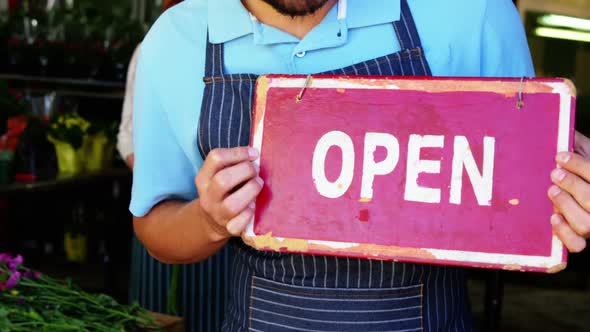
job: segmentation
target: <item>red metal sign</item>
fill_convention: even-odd
[[[570,81],[558,79],[484,79],[348,77],[263,76],[258,82],[251,144],[262,151],[259,161],[265,186],[257,201],[256,216],[242,238],[258,249],[495,268],[554,272],[565,268],[566,250],[554,235],[549,220],[554,208],[545,193],[551,184],[549,174],[556,166],[554,159],[556,152],[572,150],[575,91]]]

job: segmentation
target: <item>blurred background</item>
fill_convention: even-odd
[[[162,10],[162,0],[0,0],[0,252],[23,253],[29,265],[52,276],[72,279],[86,291],[109,294],[124,304],[128,299],[132,226],[128,206],[130,195],[131,173],[115,149],[123,101],[128,65],[134,50]],[[524,274],[508,272],[470,271],[471,297],[478,329],[482,331],[590,331],[589,254],[571,255],[569,269],[557,275]],[[589,135],[590,131],[590,0],[516,0],[528,36],[537,76],[566,77],[574,81],[578,90],[577,129]]]
[[[35,268],[59,277],[73,277],[86,290],[107,293],[122,301],[127,301],[131,226],[131,217],[127,209],[130,195],[131,175],[115,148],[121,115],[128,65],[134,50],[162,9],[162,0],[0,0],[0,250],[23,254]]]

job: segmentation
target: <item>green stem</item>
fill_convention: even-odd
[[[95,305],[98,309],[130,319],[135,321],[137,317],[122,312],[109,309],[105,307],[88,296],[86,296],[81,292],[75,291],[67,288],[59,287],[48,285],[38,285],[33,283],[26,282],[24,285],[35,288],[44,289],[48,289],[77,296]]]
[[[11,331],[19,331],[12,328],[15,327],[15,328],[27,326],[33,325],[37,327],[57,328],[75,331],[81,331],[79,325],[77,326],[73,326],[61,324],[52,323],[36,322],[26,322],[22,323],[19,323],[11,324]],[[21,330],[22,331],[31,331],[30,327],[29,329]],[[85,328],[83,331],[87,331]]]
[[[172,272],[171,281],[169,287],[167,301],[167,312],[176,315],[177,313],[177,293],[179,278],[180,265],[172,265]]]

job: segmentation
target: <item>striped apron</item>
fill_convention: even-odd
[[[239,239],[235,239],[229,244],[234,250],[228,301],[222,331],[472,331],[473,327],[467,295],[464,271],[460,268],[431,265],[411,264],[348,258],[264,252],[248,247]],[[205,89],[198,131],[198,146],[203,158],[213,149],[245,146],[249,144],[253,97],[257,75],[248,74],[224,74],[224,44],[207,44]],[[321,74],[365,75],[432,76],[407,0],[401,0],[401,19],[393,24],[401,47],[400,52]]]

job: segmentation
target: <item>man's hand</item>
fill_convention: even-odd
[[[574,149],[576,153],[561,152],[556,157],[557,164],[562,168],[555,169],[551,174],[551,178],[555,185],[549,189],[548,194],[554,205],[556,212],[551,218],[551,223],[556,234],[571,252],[580,252],[586,248],[586,239],[590,238],[590,139],[576,132]]]
[[[199,202],[202,208],[208,215],[208,221],[214,231],[215,240],[222,240],[232,236],[239,236],[247,225],[253,216],[255,199],[262,189],[263,182],[259,175],[259,171],[253,162],[259,157],[256,149],[245,147],[228,149],[216,149],[210,152],[202,167],[195,178],[195,182],[199,193]]]

